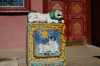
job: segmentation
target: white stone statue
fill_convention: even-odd
[[[49,54],[53,53],[54,54],[56,52],[60,53],[58,49],[59,47],[56,41],[56,40],[55,36],[53,40],[52,37],[54,36],[51,36],[49,40],[50,41],[45,44],[41,44],[37,46],[36,55],[38,53],[38,49],[39,49],[39,53],[47,53],[47,51],[51,51],[50,52]]]
[[[33,11],[29,11],[28,16],[27,15],[28,22],[33,23],[64,23],[63,16],[63,14],[60,10],[56,9],[57,10],[52,10],[51,12],[46,14],[38,13],[39,12],[32,10]]]

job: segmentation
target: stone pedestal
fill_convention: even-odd
[[[27,49],[27,65],[30,66],[67,66],[66,63],[66,46],[65,31],[65,25],[61,23],[56,24],[54,23],[49,24],[45,23],[37,23],[39,24],[35,23],[28,23],[27,28],[27,43],[26,41]]]

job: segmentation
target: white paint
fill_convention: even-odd
[[[41,44],[37,46],[37,48],[36,55],[38,52],[38,48],[39,50],[40,48],[39,53],[46,53],[48,51],[52,51],[48,54],[55,53],[57,51],[59,53],[60,53],[58,49],[59,47],[56,41],[50,39],[48,40],[50,41],[45,44]]]
[[[37,13],[31,12],[33,13],[29,13],[28,16],[28,22],[33,23],[33,22],[38,23],[47,23],[45,22],[49,23],[53,23],[51,22],[58,23],[59,23],[59,21],[54,19],[51,19],[49,13],[45,14],[40,13],[36,12]],[[56,10],[55,13],[55,17],[58,18],[62,18],[63,16],[62,12],[58,10]],[[61,20],[62,23],[64,23],[64,20]],[[57,15],[60,14],[60,16]]]

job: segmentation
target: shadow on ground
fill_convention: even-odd
[[[97,58],[100,59],[100,56],[92,56]]]

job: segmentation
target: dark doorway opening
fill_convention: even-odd
[[[96,46],[100,47],[100,0],[91,0],[91,19],[92,29],[91,27],[92,31],[92,44]]]

